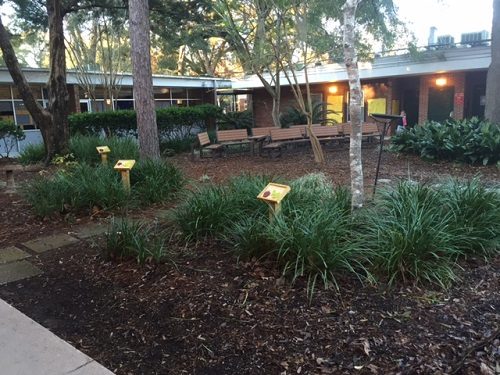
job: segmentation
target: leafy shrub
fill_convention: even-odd
[[[281,127],[286,128],[292,125],[300,125],[307,124],[307,118],[305,114],[297,107],[288,107],[285,111],[280,114],[280,121]],[[330,114],[335,114],[336,112],[327,108],[327,103],[313,103],[312,116],[312,124],[329,124],[331,125],[336,123],[336,121],[328,118]]]
[[[432,121],[397,134],[392,137],[392,149],[398,152],[413,153],[427,159],[436,159],[453,160],[468,163],[496,164],[500,159],[500,127],[485,121],[481,121],[475,118],[457,121],[449,120],[442,123]]]
[[[374,208],[364,212],[365,229],[361,239],[361,244],[376,255],[374,260],[376,268],[383,274],[387,275],[390,284],[399,279],[434,282],[444,287],[457,278],[454,269],[456,259],[462,254],[456,243],[463,240],[463,236],[457,228],[453,228],[454,214],[442,208],[447,199],[444,194],[429,187],[408,182],[402,182],[393,190],[383,191]]]
[[[251,111],[247,110],[246,111],[228,112],[219,116],[218,127],[220,130],[239,129],[249,129],[253,128],[254,123],[253,119],[253,115]]]
[[[141,161],[131,170],[131,181],[133,194],[142,202],[150,204],[168,200],[183,186],[184,179],[180,170],[171,164],[163,161],[149,160]]]
[[[5,157],[9,157],[10,153],[17,143],[17,141],[24,139],[25,135],[23,131],[20,127],[16,126],[14,122],[10,120],[0,120],[0,139],[3,145],[4,153],[5,153]],[[2,155],[0,152],[0,158]]]
[[[160,262],[170,258],[171,254],[168,250],[167,245],[166,234],[164,230],[157,222],[149,223],[135,222],[128,220],[113,220],[111,222],[110,227],[106,235],[106,244],[101,250],[102,254],[108,259],[120,259],[135,258],[139,264],[151,261]]]
[[[216,117],[221,113],[221,109],[216,106],[207,104],[190,107],[171,107],[157,110],[157,124],[161,137],[168,140],[172,139],[183,138],[187,135],[189,135],[194,127],[199,127],[204,128],[208,120]],[[136,124],[136,113],[132,110],[114,111],[73,114],[69,116],[69,122],[71,134],[95,135],[100,136],[103,132],[107,135],[135,135],[137,127]]]
[[[187,152],[191,150],[191,146],[196,140],[196,136],[189,135],[184,138],[180,139],[164,140],[160,142],[160,149],[163,155],[169,156],[169,155],[177,153]]]
[[[45,148],[43,144],[29,144],[23,148],[19,155],[18,160],[22,165],[35,164],[44,161],[45,157]]]

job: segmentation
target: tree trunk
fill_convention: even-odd
[[[21,69],[10,40],[11,39],[0,18],[0,48],[2,49],[4,61],[24,103],[35,123],[40,129],[44,142],[46,154],[45,163],[49,163],[55,154],[66,154],[68,149],[68,137],[67,114],[69,99],[66,84],[64,52],[64,39],[62,25],[62,14],[59,0],[50,0],[47,4],[49,20],[50,53],[51,57],[49,87],[49,110],[45,110],[36,100]]]
[[[129,13],[130,33],[133,75],[133,87],[137,120],[137,125],[140,155],[143,158],[160,159],[159,141],[157,125],[152,82],[152,74],[150,48],[150,32],[148,0],[129,0]]]
[[[361,0],[347,0],[342,9],[344,17],[344,33],[343,37],[344,47],[344,60],[346,67],[349,81],[350,95],[350,102],[349,109],[351,125],[350,148],[349,154],[350,158],[351,188],[352,199],[351,204],[352,209],[362,208],[364,201],[363,173],[361,148],[362,140],[361,106],[362,94],[358,68],[358,61],[355,43],[355,33],[356,21],[355,16],[357,7]]]
[[[485,118],[496,124],[500,125],[500,0],[493,0],[493,11],[491,53],[491,62],[489,67],[487,76],[486,97]]]
[[[66,82],[66,58],[64,38],[63,18],[64,16],[61,6],[60,0],[48,0],[47,4],[49,31],[50,71],[48,86],[49,105],[48,109],[52,117],[52,126],[50,126],[46,136],[51,140],[46,145],[47,153],[47,157],[51,159],[56,154],[64,155],[69,153],[69,126],[68,122],[69,104],[69,95]]]

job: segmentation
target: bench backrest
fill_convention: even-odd
[[[313,134],[315,134],[317,138],[335,137],[340,135],[340,130],[338,126],[313,126],[312,129]]]
[[[211,144],[211,142],[210,140],[207,132],[202,132],[204,133],[198,133],[197,135],[199,143],[201,147]]]
[[[272,141],[280,141],[291,140],[302,139],[304,138],[300,128],[295,127],[293,128],[275,128],[271,129],[271,137]]]
[[[253,128],[252,131],[253,136],[270,136],[272,128],[273,129],[275,128],[273,127],[255,127],[257,128]]]
[[[365,135],[379,134],[379,131],[377,125],[373,123],[363,123],[362,126],[362,134]],[[343,132],[346,136],[351,134],[351,124],[345,123],[347,124],[343,124]]]
[[[240,141],[248,138],[247,130],[245,129],[237,129],[233,130],[229,130],[217,131],[217,138],[218,142],[233,141]]]
[[[299,129],[303,136],[307,135],[306,134],[306,131],[307,125],[292,125],[288,128],[293,129]]]

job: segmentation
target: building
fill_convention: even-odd
[[[153,81],[155,101],[157,108],[163,108],[173,106],[191,106],[206,103],[215,103],[217,99],[216,90],[231,87],[231,80],[207,77],[194,77],[159,75],[153,75]],[[85,78],[89,84],[94,86],[95,100],[92,100],[82,87],[77,73],[73,71],[67,71],[67,81],[70,98],[70,112],[102,111],[109,109],[134,109],[134,102],[132,88],[132,74],[118,74],[116,80],[118,88],[115,92],[114,97],[106,96],[104,88],[105,77],[98,73],[88,73]],[[7,68],[0,68],[0,118],[12,120],[25,130],[26,139],[19,142],[12,151],[14,155],[21,151],[27,144],[40,143],[42,138],[40,132],[26,108],[10,75]],[[36,98],[43,107],[48,105],[46,84],[49,77],[48,69],[26,68],[23,71],[29,83]],[[3,145],[0,144],[0,153],[4,152]]]
[[[477,41],[473,43],[465,43],[428,46],[420,52],[412,54],[407,51],[396,51],[392,55],[375,57],[372,62],[359,63],[359,69],[364,97],[364,112],[365,120],[372,113],[398,114],[405,109],[410,126],[428,120],[440,121],[450,117],[460,119],[476,116],[484,116],[486,77],[491,58],[491,48],[488,41]],[[343,64],[317,65],[308,69],[308,74],[313,101],[326,103],[327,107],[337,113],[328,115],[338,122],[344,122],[349,120],[348,112],[349,92],[346,69]],[[273,101],[256,76],[250,76],[238,81],[233,81],[233,88],[237,93],[248,89],[256,126],[263,127],[272,125],[271,110]],[[282,84],[281,111],[296,104],[291,90],[284,75],[281,79]],[[298,74],[300,83],[304,83],[304,73],[299,70]]]

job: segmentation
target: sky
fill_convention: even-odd
[[[491,33],[493,0],[393,0],[398,7],[401,18],[406,21],[407,27],[415,33],[418,41],[418,45],[426,45],[429,34],[430,27],[433,26],[437,27],[436,35],[451,35],[455,37],[455,42],[460,42],[460,34],[470,32],[475,32],[486,30]]]

